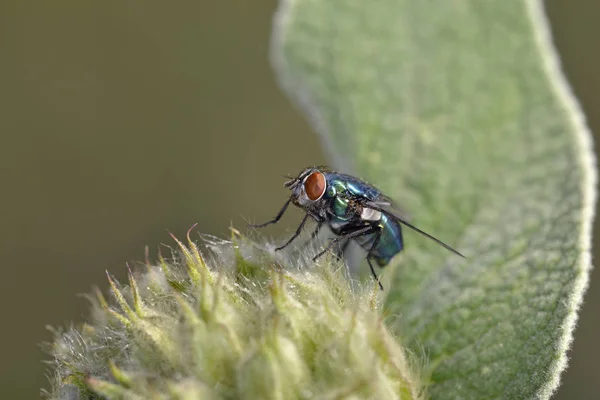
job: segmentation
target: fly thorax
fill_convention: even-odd
[[[382,218],[382,213],[379,211],[369,208],[363,207],[360,216],[362,220],[367,221],[378,221]]]
[[[347,216],[349,207],[349,201],[346,199],[342,198],[338,196],[333,199],[332,206],[332,210],[334,215],[339,218],[343,219]]]

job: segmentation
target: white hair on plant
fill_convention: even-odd
[[[129,285],[122,285],[109,275],[112,299],[108,299],[99,291],[91,298],[93,310],[91,319],[84,325],[64,331],[54,330],[55,340],[51,346],[53,391],[46,396],[57,399],[81,399],[96,395],[112,398],[149,398],[173,396],[177,393],[216,398],[265,398],[275,396],[286,398],[325,395],[371,393],[379,398],[399,398],[402,392],[414,399],[422,398],[423,392],[415,359],[409,356],[387,330],[379,313],[378,290],[370,279],[363,284],[346,280],[343,264],[330,256],[315,264],[310,258],[316,244],[297,252],[273,252],[268,244],[252,241],[234,230],[230,241],[204,237],[207,246],[201,248],[188,238],[187,246],[175,239],[178,245],[168,256],[160,256],[156,265],[148,262],[140,273],[129,270]]]
[[[571,345],[579,311],[583,300],[583,296],[589,284],[589,274],[592,266],[591,259],[592,231],[595,211],[597,178],[595,157],[593,150],[592,135],[586,123],[584,114],[562,71],[558,54],[553,44],[552,36],[542,0],[527,0],[526,5],[533,26],[535,39],[543,62],[543,66],[550,84],[558,101],[566,110],[578,150],[578,159],[583,176],[581,187],[582,201],[579,243],[579,256],[573,291],[567,300],[569,311],[561,326],[562,335],[558,343],[558,356],[551,367],[552,371],[550,380],[540,388],[537,397],[541,399],[547,399],[555,392],[560,383],[560,376],[567,366],[567,351]]]

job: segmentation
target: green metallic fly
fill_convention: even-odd
[[[373,276],[383,291],[383,288],[372,265],[372,259],[381,267],[386,266],[394,256],[404,248],[401,226],[406,226],[429,238],[455,254],[465,258],[461,253],[438,239],[411,224],[394,209],[392,201],[372,185],[353,176],[336,172],[324,167],[307,167],[296,177],[292,178],[283,185],[293,192],[275,218],[262,224],[250,225],[259,228],[279,222],[291,202],[292,203],[307,212],[291,239],[275,250],[282,250],[300,235],[309,217],[317,222],[317,226],[310,239],[315,239],[323,225],[327,225],[336,237],[320,252],[312,260],[316,260],[336,245],[343,244],[340,248],[342,254],[352,239],[367,252],[366,258]]]

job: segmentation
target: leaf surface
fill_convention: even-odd
[[[282,0],[276,15],[271,54],[281,85],[306,113],[316,131],[320,133],[338,168],[369,180],[409,211],[414,224],[466,254],[467,260],[455,256],[429,240],[404,229],[405,251],[395,258],[388,274],[387,312],[395,317],[389,320],[409,347],[425,359],[430,382],[429,394],[435,399],[548,398],[558,385],[591,266],[590,252],[596,176],[590,135],[579,107],[564,79],[551,40],[541,1],[419,0]]]

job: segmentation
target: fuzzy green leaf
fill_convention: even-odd
[[[433,399],[548,398],[558,385],[590,269],[591,225],[595,200],[595,170],[589,134],[582,115],[560,71],[541,1],[419,0],[282,0],[276,17],[271,53],[281,84],[304,110],[329,148],[338,167],[370,180],[408,209],[415,224],[465,253],[465,261],[411,231],[405,231],[406,250],[393,261],[394,273],[388,272],[387,312],[397,314],[396,327],[403,340],[427,360]]]

